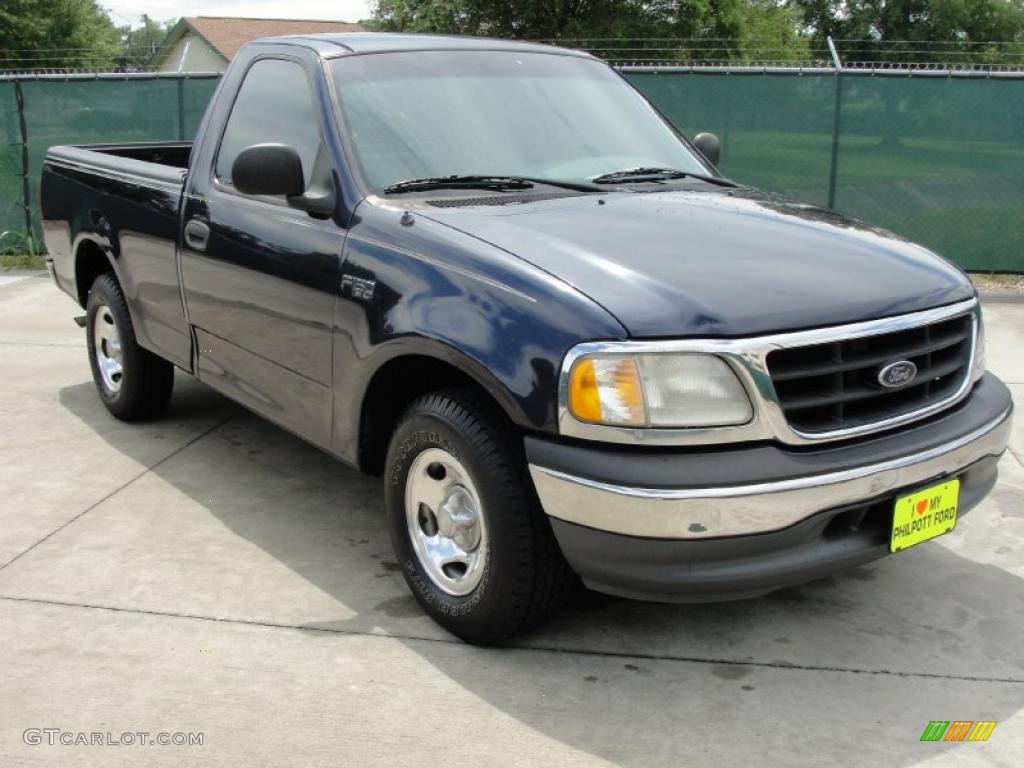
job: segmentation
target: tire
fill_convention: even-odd
[[[89,358],[93,377],[101,400],[112,415],[123,421],[139,421],[157,416],[166,409],[173,387],[173,365],[138,345],[131,320],[123,294],[114,276],[107,272],[97,277],[91,286],[86,305],[87,313],[86,327]]]
[[[466,642],[481,645],[495,645],[541,624],[563,604],[576,580],[560,551],[526,469],[521,436],[495,407],[472,389],[453,389],[426,395],[413,402],[400,419],[389,446],[385,479],[386,512],[394,550],[408,585],[423,609],[440,625]],[[437,567],[440,559],[457,551],[455,564]]]

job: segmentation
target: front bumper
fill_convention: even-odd
[[[960,516],[978,503],[996,483],[996,462],[1008,443],[1012,405],[1008,389],[989,373],[975,387],[970,396],[954,408],[913,427],[858,442],[801,451],[767,444],[685,450],[644,450],[564,443],[531,437],[525,442],[531,475],[564,554],[589,587],[615,594],[659,600],[711,600],[747,597],[815,578],[886,555],[894,498],[941,478],[960,477]]]

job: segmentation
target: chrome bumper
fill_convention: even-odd
[[[530,472],[544,510],[551,517],[606,532],[645,538],[684,540],[757,534],[783,529],[823,511],[883,496],[892,491],[919,485],[933,479],[954,474],[985,457],[1002,454],[1009,439],[1011,408],[1007,408],[998,418],[941,446],[878,463],[833,472],[746,485],[668,489],[650,489],[608,484],[531,464]],[[721,460],[729,461],[727,452]]]

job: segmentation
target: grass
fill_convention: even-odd
[[[45,269],[45,259],[43,255],[38,253],[12,253],[8,254],[0,254],[0,269]]]
[[[0,233],[0,269],[40,269],[45,268],[45,253],[43,244],[31,233],[15,230],[7,230]]]
[[[979,290],[988,292],[1011,293],[1024,293],[1024,274],[1000,274],[978,273],[969,273],[971,280]]]

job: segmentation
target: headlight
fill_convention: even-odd
[[[586,355],[575,361],[569,375],[567,408],[575,418],[585,422],[624,427],[702,427],[737,425],[749,422],[753,416],[752,406],[744,388],[730,367],[718,356],[695,353],[663,353],[635,355],[611,354]]]
[[[984,325],[980,310],[977,315],[977,332],[975,344],[974,359],[974,364],[972,372],[972,383],[978,380],[984,375],[986,368],[986,355]]]

